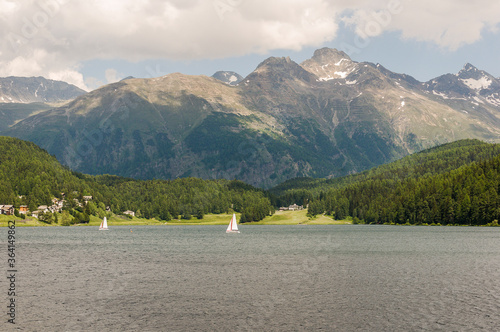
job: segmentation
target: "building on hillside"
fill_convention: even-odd
[[[49,209],[47,205],[40,205],[42,206],[38,206],[37,211],[40,213],[44,213],[49,212]]]
[[[28,211],[28,206],[26,205],[21,205],[19,209],[19,213],[23,214],[27,214],[29,210]]]
[[[73,200],[77,206],[82,207],[83,207],[83,204],[79,202],[79,200],[75,198]]]
[[[54,204],[47,208],[53,213],[58,212],[63,212],[62,211],[64,204],[65,200],[59,200],[58,198],[54,198],[53,197],[52,202]]]
[[[279,211],[299,211],[304,209],[304,207],[302,206],[296,205],[298,204],[294,204],[287,207],[280,207]]]
[[[125,215],[129,215],[133,217],[135,216],[135,212],[134,211],[126,210],[128,211],[124,211],[123,214]]]
[[[13,205],[0,205],[0,214],[9,215],[14,215],[14,209]]]
[[[93,199],[93,197],[91,196],[83,196],[83,200],[87,202]]]
[[[303,206],[299,206],[296,204],[292,204],[294,205],[290,205],[288,209],[291,211],[303,210]]]

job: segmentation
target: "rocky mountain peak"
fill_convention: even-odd
[[[282,81],[283,79],[290,80],[297,79],[309,82],[315,81],[316,79],[314,75],[313,75],[288,57],[271,57],[261,62],[257,67],[246,79],[249,80],[253,80],[259,77],[258,80],[275,81]]]
[[[471,64],[467,62],[464,66],[462,70],[460,70],[457,76],[462,82],[472,90],[477,92],[484,89],[488,89],[495,81],[497,81],[493,76],[482,70],[480,70]]]
[[[326,48],[322,48],[315,51],[312,58],[311,59],[316,61],[316,62],[325,64],[333,62],[337,63],[343,59],[347,60],[352,61],[348,55],[344,52],[339,50],[325,47]]]
[[[476,67],[469,63],[466,63],[461,71],[462,72],[472,72],[470,71],[475,72],[479,70]]]
[[[237,73],[232,71],[217,71],[216,73],[212,75],[212,77],[225,83],[229,85],[234,86],[236,85],[243,80],[243,77]]]
[[[136,77],[132,76],[128,76],[120,80],[120,82],[123,81],[131,79],[134,79]]]
[[[317,76],[319,81],[327,81],[333,79],[341,79],[345,78],[356,69],[356,62],[353,62],[347,54],[341,51],[335,49],[323,48],[322,49],[316,50],[312,58],[305,61],[301,64],[303,68]]]
[[[457,76],[460,78],[465,79],[474,77],[477,78],[483,76],[483,71],[480,70],[471,64],[470,63],[466,63],[462,69],[458,72]]]
[[[480,104],[485,105],[489,104],[495,107],[500,107],[500,81],[493,76],[486,72],[477,68],[470,63],[466,63],[462,69],[456,74],[447,74],[436,78],[424,84],[426,90],[447,100],[469,100],[477,106]]]
[[[276,68],[281,67],[283,68],[295,65],[298,65],[287,56],[288,57],[270,57],[266,59],[258,65],[256,70],[262,69],[266,69],[270,67],[272,67]]]

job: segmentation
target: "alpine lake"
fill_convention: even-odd
[[[97,227],[16,227],[16,324],[7,323],[7,298],[8,280],[4,277],[1,282],[4,316],[0,330],[15,331],[347,331],[500,331],[500,229],[491,227],[419,227],[352,225],[244,225],[239,225],[240,234],[225,234],[226,225],[170,226],[110,226],[110,231],[98,231]],[[7,239],[7,227],[2,227],[2,238]],[[5,269],[7,255],[4,245]]]

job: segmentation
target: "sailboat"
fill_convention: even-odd
[[[232,218],[226,230],[226,233],[240,233],[238,229],[236,218],[235,214],[233,214]]]
[[[100,225],[99,230],[107,230],[109,229],[107,224],[107,220],[105,216],[104,218]]]

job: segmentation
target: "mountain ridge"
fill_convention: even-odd
[[[80,96],[87,92],[71,84],[61,81],[46,79],[42,77],[18,77],[10,76],[0,78],[0,103],[31,103],[35,102],[54,103],[68,101]]]
[[[420,82],[408,75],[395,73],[378,64],[352,61],[344,52],[325,48],[316,51],[311,59],[299,64],[287,57],[271,57],[261,62],[256,69],[236,85],[232,86],[213,77],[187,75],[176,73],[149,79],[130,79],[102,87],[76,99],[66,105],[35,115],[15,125],[7,134],[38,143],[65,164],[77,170],[91,174],[107,173],[139,178],[171,178],[191,176],[206,178],[237,178],[253,185],[267,188],[291,178],[300,176],[333,177],[354,173],[391,161],[424,148],[465,138],[497,141],[500,136],[499,106],[487,100],[498,92],[492,78],[488,93],[473,90],[461,80],[469,78],[479,82],[487,73],[460,79],[456,73],[426,82]]]

